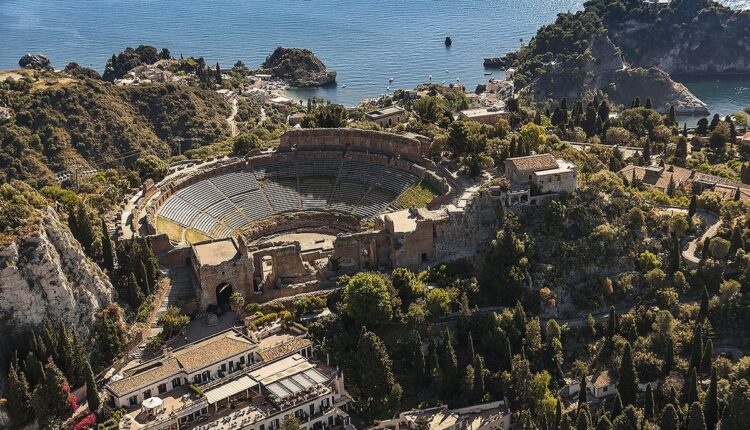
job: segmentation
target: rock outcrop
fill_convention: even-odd
[[[96,264],[85,255],[80,245],[53,209],[48,207],[32,230],[0,249],[0,325],[10,332],[20,333],[25,329],[38,327],[46,317],[54,321],[62,321],[85,336],[94,318],[96,310],[112,302],[115,295],[114,289],[107,276]]]
[[[611,102],[628,106],[635,96],[650,97],[655,109],[663,113],[669,112],[669,105],[674,105],[678,115],[705,115],[709,113],[706,105],[688,90],[683,84],[676,82],[665,72],[657,68],[635,68],[625,63],[619,50],[606,33],[602,32],[592,36],[590,43],[590,57],[582,63],[576,62],[572,67],[569,63],[549,64],[547,73],[538,77],[530,86],[536,98],[545,98],[560,99],[565,97],[571,99],[578,98],[582,93],[605,94]]]
[[[750,10],[739,11],[731,9],[709,0],[673,0],[669,7],[649,13],[630,13],[624,19],[616,14],[605,14],[604,22],[614,43],[620,48],[626,61],[635,66],[647,68],[656,67],[672,75],[683,75],[740,74],[750,73],[750,39],[747,32],[750,27]]]
[[[40,54],[34,54],[28,53],[23,55],[19,61],[19,66],[23,68],[40,69],[46,69],[51,68],[51,63],[49,59],[45,56]]]
[[[335,84],[336,78],[336,72],[327,70],[325,64],[321,61],[308,49],[277,47],[272,54],[268,56],[257,73],[269,74],[276,79],[281,80],[294,87],[321,87]]]

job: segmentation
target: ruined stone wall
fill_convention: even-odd
[[[436,261],[450,261],[475,255],[489,248],[492,241],[502,220],[502,207],[500,201],[491,197],[489,192],[480,191],[463,210],[454,209],[450,210],[444,210],[444,216],[434,219],[435,237],[434,241]]]
[[[385,243],[381,237],[385,234],[381,231],[368,231],[350,234],[342,234],[337,237],[334,242],[334,249],[332,258],[336,260],[343,270],[349,272],[361,269],[375,269],[385,264],[389,264],[389,256],[390,254],[388,249],[381,250],[381,246]]]
[[[376,152],[409,158],[415,161],[428,157],[429,151],[429,145],[411,137],[378,131],[344,128],[337,129],[306,129],[290,130],[283,135],[278,150],[282,151],[341,148]]]
[[[216,264],[205,264],[198,261],[193,248],[190,248],[190,256],[194,273],[201,287],[199,300],[202,309],[206,309],[208,306],[217,304],[216,288],[223,283],[229,283],[232,287],[232,292],[239,292],[246,297],[252,293],[253,289],[253,277],[254,269],[253,260],[248,257],[247,249],[240,238],[238,246],[238,256],[229,260]]]
[[[416,227],[414,231],[406,233],[393,233],[392,238],[391,263],[393,268],[400,267],[404,267],[415,269],[424,264],[434,262],[436,255],[433,231],[435,222],[431,219],[422,219],[416,221]]]
[[[360,230],[360,222],[358,218],[352,215],[346,213],[330,211],[313,211],[309,210],[289,213],[278,214],[258,221],[254,223],[248,228],[243,231],[243,235],[250,241],[284,232],[290,232],[299,229],[306,229],[306,231],[312,231],[325,232],[335,234],[342,232],[350,232]]]

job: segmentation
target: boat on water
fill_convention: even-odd
[[[485,76],[489,76],[493,74],[493,72],[485,72],[484,74]]]
[[[389,80],[389,82],[392,82],[396,79],[394,77],[390,77]]]

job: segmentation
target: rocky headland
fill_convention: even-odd
[[[334,85],[336,81],[336,72],[328,70],[323,62],[316,57],[310,50],[298,48],[289,48],[277,47],[272,54],[269,55],[256,73],[270,74],[275,79],[280,80],[293,87],[320,87]]]
[[[582,94],[603,94],[616,104],[629,105],[635,96],[651,98],[655,109],[665,113],[673,104],[678,115],[709,115],[708,107],[682,84],[674,80],[671,75],[721,74],[750,73],[750,45],[747,41],[747,30],[750,26],[750,11],[736,11],[707,0],[673,0],[669,6],[656,6],[639,2],[626,3],[595,0],[587,3],[585,10],[574,14],[560,14],[555,23],[541,28],[533,40],[516,54],[513,65],[518,71],[514,80],[524,93],[538,100],[575,98]],[[504,62],[513,56],[505,56]]]

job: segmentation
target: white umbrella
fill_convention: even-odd
[[[159,398],[155,397],[151,397],[143,401],[142,406],[145,410],[149,410],[149,411],[158,409],[163,406],[163,401]]]

